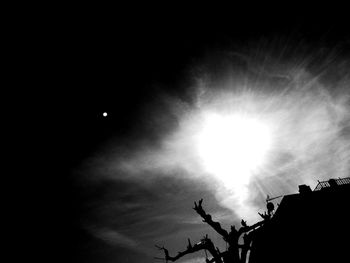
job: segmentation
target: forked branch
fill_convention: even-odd
[[[207,223],[209,225],[226,240],[228,237],[228,232],[224,229],[221,226],[219,222],[216,222],[212,220],[212,216],[211,215],[206,213],[203,208],[202,205],[203,199],[200,199],[198,203],[198,205],[195,201],[194,204],[195,205],[193,209],[203,218],[203,222]]]
[[[173,262],[179,259],[188,254],[194,253],[199,251],[202,250],[208,250],[211,254],[213,258],[213,259],[208,262],[211,262],[222,263],[222,262],[219,251],[216,250],[213,243],[212,242],[206,235],[200,242],[193,245],[191,243],[189,238],[188,241],[188,245],[186,250],[178,252],[179,253],[175,256],[171,256],[169,255],[169,251],[163,246],[161,247],[156,245],[156,247],[160,250],[164,251],[165,257],[166,262],[171,261]]]

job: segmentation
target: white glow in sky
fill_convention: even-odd
[[[245,195],[244,190],[251,176],[258,167],[262,165],[267,153],[271,146],[271,132],[268,126],[261,121],[252,117],[238,113],[226,116],[214,113],[209,113],[204,116],[203,128],[198,132],[197,145],[199,154],[202,159],[202,164],[208,172],[212,174],[225,184],[225,186],[232,189],[236,189],[237,194],[241,195]]]
[[[332,74],[327,78],[309,73],[304,68],[286,67],[283,71],[270,69],[267,77],[260,80],[250,76],[222,79],[215,81],[205,76],[196,83],[193,102],[189,103],[177,99],[171,100],[167,96],[157,109],[147,116],[148,130],[159,134],[157,142],[143,138],[111,152],[112,157],[102,158],[99,167],[104,175],[114,178],[123,178],[141,183],[153,183],[160,177],[168,177],[172,180],[194,180],[200,185],[204,185],[215,194],[218,204],[229,209],[242,218],[258,220],[257,210],[264,209],[266,195],[275,196],[297,192],[298,185],[307,184],[313,187],[318,180],[326,180],[332,177],[348,177],[350,168],[350,106],[349,81],[340,75],[338,82],[332,79]]]

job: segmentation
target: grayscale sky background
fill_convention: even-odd
[[[57,156],[57,174],[48,177],[51,185],[44,189],[54,197],[55,221],[47,221],[48,226],[56,225],[57,241],[73,262],[98,263],[139,262],[156,262],[155,257],[164,257],[153,245],[165,245],[172,254],[186,248],[188,237],[195,243],[207,233],[219,248],[226,247],[222,239],[204,224],[192,208],[194,201],[204,198],[204,208],[227,229],[233,224],[238,225],[242,218],[251,224],[259,220],[257,213],[265,210],[265,195],[275,196],[297,192],[299,184],[308,184],[313,188],[319,180],[348,176],[350,161],[350,93],[349,34],[341,17],[330,22],[321,17],[284,15],[280,13],[267,19],[263,14],[250,13],[249,21],[242,22],[243,14],[210,21],[204,17],[185,19],[163,15],[156,16],[132,16],[127,28],[122,18],[99,17],[98,21],[77,18],[68,23],[58,23],[53,27],[46,48],[49,60],[57,62],[53,71],[47,69],[46,79],[49,86],[47,103],[55,134],[50,140]],[[266,123],[272,130],[272,143],[262,164],[244,178],[246,197],[242,198],[235,187],[228,186],[220,177],[208,171],[198,152],[196,141],[204,112],[215,112],[221,114],[246,113]],[[191,263],[204,262],[204,252],[182,258],[178,263]],[[232,174],[232,184],[240,185],[239,176]],[[135,22],[137,17],[144,22]]]

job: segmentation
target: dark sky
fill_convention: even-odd
[[[61,258],[65,262],[107,263],[112,262],[154,262],[153,256],[161,256],[153,244],[167,245],[174,253],[184,248],[186,239],[190,236],[195,243],[207,232],[219,246],[225,245],[208,227],[201,223],[192,208],[193,201],[204,197],[206,208],[227,227],[238,220],[229,209],[219,205],[214,193],[206,183],[186,175],[189,171],[177,169],[171,171],[171,176],[162,177],[163,169],[133,171],[126,175],[118,175],[121,161],[138,160],[139,154],[153,156],[148,162],[159,160],[160,164],[150,164],[162,167],[162,158],[153,155],[161,145],[165,137],[179,128],[178,117],[172,110],[174,101],[189,108],[194,104],[195,97],[189,87],[193,84],[193,75],[203,71],[221,72],[222,55],[214,55],[223,52],[240,52],[260,49],[259,54],[278,48],[285,57],[292,60],[294,56],[308,56],[309,51],[316,52],[323,49],[344,58],[350,40],[345,17],[332,11],[310,14],[308,10],[297,12],[250,10],[235,9],[202,13],[198,10],[181,12],[171,8],[166,12],[142,10],[125,12],[121,9],[106,13],[81,7],[67,14],[63,12],[50,19],[50,13],[43,19],[38,19],[33,26],[23,25],[27,34],[23,38],[29,44],[22,47],[26,62],[22,65],[29,68],[27,79],[32,83],[31,88],[23,93],[31,96],[30,103],[36,111],[29,113],[23,110],[22,117],[32,114],[39,116],[45,123],[35,135],[45,140],[44,160],[48,160],[44,178],[39,179],[40,191],[38,198],[43,216],[35,223],[45,228],[44,237],[34,245],[47,252],[40,255],[50,261]],[[109,113],[105,119],[101,114],[105,111]],[[28,121],[27,128],[36,123]],[[137,179],[131,178],[133,173],[138,174]],[[208,68],[201,67],[209,64]]]

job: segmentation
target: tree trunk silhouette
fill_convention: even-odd
[[[221,227],[220,223],[213,220],[211,215],[206,213],[202,206],[203,199],[199,199],[198,203],[194,202],[194,210],[200,215],[204,222],[213,228],[224,240],[228,245],[227,251],[221,252],[217,249],[207,235],[198,243],[192,246],[189,238],[188,241],[188,245],[186,250],[180,252],[175,256],[170,256],[168,250],[164,247],[155,246],[159,249],[164,251],[166,262],[171,261],[173,262],[186,255],[202,250],[209,251],[212,257],[209,261],[208,257],[205,262],[222,263],[245,263],[247,259],[247,255],[253,238],[254,230],[263,225],[268,220],[271,218],[271,212],[262,214],[258,214],[264,219],[249,227],[243,219],[241,221],[241,227],[237,230],[235,226],[231,226],[230,232],[229,232]],[[244,243],[239,245],[239,241],[242,234],[244,234],[243,239]]]
[[[155,246],[159,249],[163,250],[165,254],[165,258],[166,262],[171,261],[173,262],[188,254],[189,254],[202,250],[208,250],[212,256],[214,260],[214,261],[211,262],[223,263],[221,259],[220,252],[218,249],[216,249],[213,243],[208,237],[207,234],[200,242],[192,246],[190,240],[191,239],[188,239],[188,243],[189,243],[186,250],[178,252],[179,253],[175,256],[170,256],[168,250],[164,247]]]

